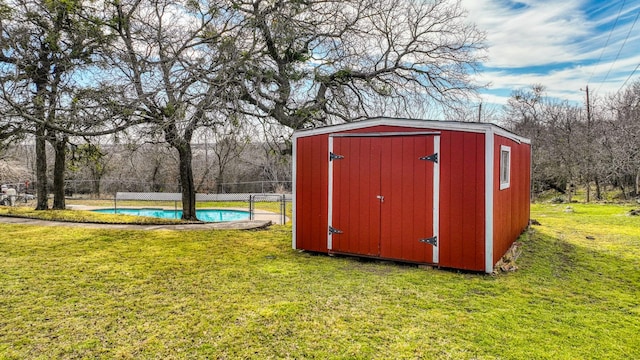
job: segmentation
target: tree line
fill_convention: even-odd
[[[477,90],[471,79],[484,50],[484,34],[469,22],[459,1],[381,0],[101,0],[0,0],[0,143],[5,144],[31,137],[35,140],[37,209],[47,209],[48,147],[53,149],[53,208],[65,208],[64,181],[70,155],[98,156],[95,139],[109,135],[114,141],[132,131],[143,141],[162,141],[177,157],[184,219],[194,220],[196,182],[193,172],[193,139],[203,128],[218,132],[249,124],[268,127],[275,125],[292,130],[366,118],[372,114],[402,116],[427,104],[452,104]]]
[[[504,126],[532,140],[533,146],[532,163],[532,187],[534,196],[547,190],[554,190],[566,195],[566,200],[571,201],[571,196],[578,187],[586,189],[586,201],[603,200],[605,189],[610,188],[618,190],[622,199],[627,200],[640,195],[640,81],[636,81],[619,92],[602,98],[592,96],[584,105],[550,98],[546,96],[542,85],[534,85],[529,88],[514,91],[505,108],[502,120]]]
[[[178,155],[163,141],[146,141],[134,136],[121,137],[116,143],[112,137],[94,138],[91,143],[71,144],[67,156],[67,165],[65,177],[65,192],[67,196],[74,195],[96,198],[111,197],[118,191],[143,192],[180,192]],[[291,191],[291,157],[287,154],[283,155],[288,146],[284,143],[277,143],[264,140],[258,141],[248,133],[230,133],[201,132],[192,145],[193,153],[193,170],[196,193],[272,192],[282,193]],[[0,178],[3,184],[8,184],[26,192],[26,181],[31,180],[33,172],[34,146],[29,142],[13,145],[0,155]],[[53,148],[47,147],[48,156],[53,155]],[[29,190],[37,184],[29,183]]]

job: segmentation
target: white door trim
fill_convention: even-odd
[[[440,153],[440,135],[434,136],[433,145],[435,154],[438,154],[438,161],[434,163],[433,176],[433,207],[432,211],[433,219],[433,236],[437,237],[437,244],[441,243],[440,242],[439,231],[439,211],[440,173],[440,162],[442,161],[442,157]],[[439,263],[439,246],[433,246],[432,255],[432,260],[435,265]]]
[[[328,161],[329,165],[328,172],[328,218],[327,216],[328,226],[326,230],[327,236],[327,247],[328,251],[332,251],[332,236],[330,232],[329,233],[329,228],[332,227],[333,200],[333,160],[330,159],[330,156],[333,151],[333,137],[329,136],[328,141],[328,154],[326,154]]]

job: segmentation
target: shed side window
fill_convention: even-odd
[[[511,148],[507,146],[501,146],[500,151],[500,190],[506,189],[510,187],[510,178],[511,162],[511,158],[510,154],[511,152]]]

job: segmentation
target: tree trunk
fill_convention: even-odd
[[[92,182],[92,195],[95,199],[100,197],[100,190],[101,192],[100,185],[101,179],[104,173],[105,172],[98,171],[100,170],[96,168],[97,164],[93,164],[91,168]]]
[[[54,196],[53,209],[62,210],[66,208],[65,199],[65,192],[64,181],[66,165],[66,151],[67,139],[63,138],[62,140],[54,140],[55,155],[53,189]]]
[[[586,203],[590,203],[590,181],[587,181],[586,184]]]
[[[596,193],[596,200],[600,201],[601,199],[602,201],[602,194],[600,182],[598,176],[595,177]]]
[[[224,185],[224,181],[221,174],[218,174],[215,179],[216,189],[217,189],[216,192],[220,194],[225,192]]]
[[[100,179],[94,177],[93,184],[93,188],[92,192],[93,192],[95,198],[100,198],[100,191],[101,193],[100,184]]]
[[[210,192],[209,187],[210,187],[209,180],[210,168],[207,166],[198,183],[196,187],[196,190],[202,192],[203,190],[207,192]]]
[[[636,192],[635,194],[637,197],[640,196],[640,169],[638,169],[636,176]]]
[[[619,187],[622,193],[622,195],[624,200],[628,200],[628,196],[626,191],[625,186],[623,181],[620,181],[620,183]]]
[[[179,153],[179,160],[180,176],[183,210],[182,220],[197,221],[196,212],[196,196],[192,165],[192,150],[190,144],[187,142],[183,142],[177,149]]]
[[[160,173],[160,164],[156,158],[154,161],[154,165],[151,180],[151,191],[154,192],[160,192],[163,190],[158,178]]]
[[[48,197],[47,174],[46,142],[45,135],[46,137],[46,129],[44,125],[38,123],[36,130],[35,144],[36,162],[36,191],[37,199],[36,210],[48,210]]]
[[[192,150],[190,142],[194,128],[187,129],[181,138],[178,134],[178,129],[174,123],[164,128],[165,136],[165,140],[174,148],[178,151],[179,157],[179,162],[180,182],[182,198],[182,207],[183,209],[182,220],[197,221],[196,212],[196,200],[195,185],[192,166]]]

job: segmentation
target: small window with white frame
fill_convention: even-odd
[[[506,189],[510,187],[511,163],[511,147],[502,145],[500,148],[500,190]]]

